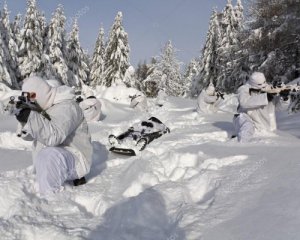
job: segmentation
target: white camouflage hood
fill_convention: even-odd
[[[40,107],[45,110],[49,108],[55,104],[57,104],[65,100],[70,100],[75,99],[75,94],[74,90],[70,87],[64,85],[56,87],[51,87],[46,81],[39,77],[35,76],[34,77],[30,77],[24,80],[23,86],[22,87],[22,91],[25,92],[32,92],[36,93],[36,100]]]
[[[36,94],[36,98],[35,98],[40,107],[45,110],[52,106],[53,104],[56,93],[56,88],[52,88],[46,81],[39,77],[35,76],[27,78],[23,81],[22,90],[24,92],[33,92]]]

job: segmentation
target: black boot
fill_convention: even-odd
[[[85,177],[81,177],[83,178],[73,180],[74,187],[75,186],[77,186],[86,184],[86,180]]]

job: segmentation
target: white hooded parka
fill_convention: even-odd
[[[35,82],[34,87],[30,78],[27,81],[25,80],[21,91],[36,92],[36,101],[47,113],[50,116],[51,120],[46,119],[44,116],[37,112],[31,111],[27,122],[23,128],[24,131],[31,135],[34,140],[33,145],[33,158],[34,162],[37,154],[43,147],[61,147],[71,152],[75,159],[75,168],[79,179],[90,171],[93,150],[92,147],[90,134],[88,130],[88,126],[81,109],[74,99],[75,99],[74,89],[66,86],[52,87],[48,85],[44,85],[45,81],[41,79]]]
[[[134,96],[131,100],[130,105],[131,108],[137,109],[141,111],[146,111],[148,109],[147,98],[143,95],[136,95],[138,96]]]
[[[217,111],[216,107],[215,106],[217,102],[218,98],[216,95],[212,95],[212,96],[207,93],[206,90],[202,90],[198,97],[197,102],[197,112],[200,113],[212,113]]]
[[[84,99],[81,103],[80,101],[79,105],[83,111],[85,117],[88,123],[89,122],[95,122],[100,120],[101,112],[101,102],[96,98],[86,98],[88,99]]]
[[[250,88],[252,87],[248,82],[238,89],[238,98],[239,102],[238,113],[243,113],[247,114],[254,125],[255,129],[260,131],[262,130],[273,131],[277,129],[276,123],[275,110],[275,104],[276,98],[272,101],[269,102],[267,98],[267,93],[256,93],[252,92],[250,95]]]

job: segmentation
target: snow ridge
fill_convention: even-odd
[[[288,149],[290,158],[287,160],[291,165],[298,154],[299,140],[289,135],[258,136],[252,143],[240,144],[230,138],[233,129],[231,123],[232,116],[229,112],[198,116],[194,110],[194,101],[171,98],[164,106],[158,109],[150,100],[149,112],[135,112],[124,104],[103,100],[103,112],[105,116],[100,122],[90,124],[94,148],[93,165],[90,173],[87,177],[88,184],[75,188],[67,182],[60,193],[52,196],[42,197],[35,191],[33,168],[29,163],[21,169],[11,168],[11,170],[0,173],[0,194],[7,197],[0,197],[0,229],[1,239],[112,239],[132,240],[137,239],[165,239],[169,240],[194,239],[228,239],[238,239],[239,232],[233,235],[225,230],[231,228],[230,222],[240,218],[240,225],[260,210],[256,205],[267,188],[275,189],[269,197],[277,197],[278,193],[272,182],[288,172],[286,164],[281,160],[284,156],[282,149]],[[171,132],[150,143],[143,152],[134,157],[123,157],[108,152],[108,142],[107,138],[110,133],[120,133],[136,122],[150,117],[157,116],[170,128]],[[23,155],[25,149],[28,154],[29,146],[20,141],[13,134],[11,117],[5,116],[0,131],[0,152],[17,151],[14,155],[20,162],[23,157],[30,160],[30,155]],[[242,216],[243,210],[253,213]],[[250,223],[249,228],[253,230],[256,225]],[[287,216],[281,211],[281,218]],[[270,214],[270,220],[275,218]],[[297,176],[292,174],[293,180]],[[243,233],[248,234],[246,229]]]

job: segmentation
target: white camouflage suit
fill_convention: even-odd
[[[90,170],[93,150],[92,147],[90,134],[88,130],[88,126],[81,109],[75,100],[74,90],[68,86],[51,87],[45,81],[38,77],[31,77],[23,81],[22,92],[36,92],[36,102],[45,110],[52,120],[49,120],[39,113],[31,111],[27,122],[23,128],[23,132],[32,137],[33,141],[33,159],[39,191],[43,194],[59,191],[61,187],[66,180],[73,180],[85,176]]]
[[[267,93],[261,93],[253,91],[252,90],[250,94],[250,89],[254,89],[259,90],[267,87],[266,81],[264,75],[258,72],[254,72],[251,76],[249,81],[238,89],[238,102],[239,100],[238,114],[234,118],[233,123],[238,137],[238,141],[243,142],[247,142],[252,138],[256,131],[273,131],[277,129],[275,113],[275,102],[279,99],[275,97],[272,101],[268,101]]]
[[[217,95],[215,93],[215,89],[212,83],[207,87],[207,89],[202,90],[198,97],[197,102],[197,112],[200,113],[212,113],[217,111],[216,105],[219,101],[219,99]]]
[[[81,102],[80,101],[79,105],[83,111],[85,117],[88,123],[89,122],[96,122],[100,120],[101,114],[101,103],[97,98],[93,96],[90,96]]]
[[[133,96],[130,103],[130,107],[141,111],[146,111],[148,109],[147,98],[142,94],[137,95]]]

